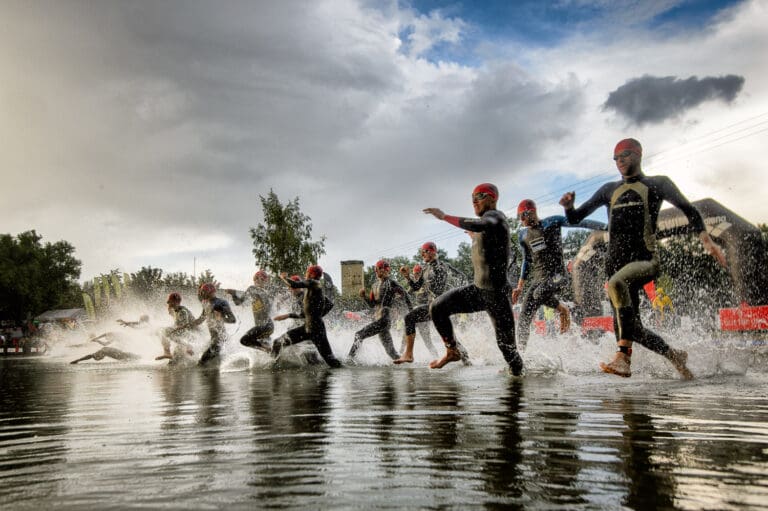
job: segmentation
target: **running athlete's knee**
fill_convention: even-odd
[[[609,297],[614,307],[618,308],[631,305],[631,301],[628,284],[624,279],[618,278],[614,275],[607,283],[607,288]]]

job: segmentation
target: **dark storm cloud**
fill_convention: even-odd
[[[713,100],[721,100],[729,103],[733,101],[743,87],[745,80],[742,76],[730,75],[719,77],[708,77],[701,79],[694,76],[687,79],[679,79],[673,76],[659,77],[644,75],[644,76],[630,80],[609,94],[607,101],[603,105],[604,110],[613,110],[638,126],[646,124],[659,123],[671,118],[675,118],[706,101]]]

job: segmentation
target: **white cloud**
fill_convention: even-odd
[[[625,133],[623,122],[599,109],[611,90],[640,75],[715,76],[731,73],[746,77],[743,91],[731,106],[703,104],[680,120],[635,131],[650,153],[680,154],[663,168],[692,199],[705,192],[753,221],[767,221],[756,154],[761,134],[690,154],[684,149],[720,127],[766,111],[766,2],[746,2],[704,32],[664,37],[617,26],[609,33],[584,33],[555,48],[500,47],[497,40],[482,43],[489,58],[480,67],[423,58],[442,44],[461,44],[465,21],[440,12],[421,14],[394,4],[348,2],[227,2],[223,5],[107,2],[4,3],[0,10],[0,59],[5,77],[0,83],[0,138],[6,142],[0,160],[4,182],[0,205],[9,233],[35,228],[49,240],[66,239],[75,245],[87,278],[116,266],[132,271],[149,264],[171,271],[191,271],[191,258],[237,285],[248,282],[253,269],[248,228],[261,220],[259,197],[273,188],[284,201],[299,195],[303,211],[313,219],[315,235],[327,235],[328,255],[319,262],[336,274],[339,260],[413,253],[421,240],[439,236],[445,246],[455,246],[464,236],[419,211],[434,205],[456,214],[472,215],[467,194],[478,181],[494,181],[502,188],[502,208],[511,209],[523,197],[544,197],[555,203],[567,184],[600,172],[614,173],[609,151]],[[740,176],[755,177],[749,193],[732,171],[738,161]],[[39,202],[30,208],[29,195]]]

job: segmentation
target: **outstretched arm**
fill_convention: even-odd
[[[710,255],[715,258],[720,265],[727,268],[727,263],[724,252],[722,250],[714,241],[706,231],[702,231],[699,235],[700,240],[706,252]]]

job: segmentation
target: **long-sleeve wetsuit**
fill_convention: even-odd
[[[276,357],[283,347],[299,343],[308,340],[312,342],[322,357],[329,366],[335,368],[341,367],[341,363],[333,354],[328,338],[323,316],[328,310],[327,300],[323,293],[323,283],[319,280],[311,279],[297,281],[285,280],[292,289],[305,289],[301,313],[290,313],[289,317],[295,319],[304,319],[304,324],[289,330],[282,336],[276,340],[272,347],[272,354]]]
[[[520,228],[518,236],[519,243],[523,257],[520,280],[528,280],[531,273],[533,274],[521,301],[521,311],[518,319],[517,342],[524,347],[530,335],[531,322],[537,310],[543,305],[554,309],[560,305],[558,294],[569,284],[565,269],[562,245],[562,227],[576,227],[594,229],[605,229],[606,225],[600,222],[585,220],[577,224],[570,224],[565,216],[551,216],[540,220],[536,225]]]
[[[687,218],[694,232],[701,233],[705,228],[701,215],[667,176],[647,176],[640,174],[619,181],[605,184],[589,199],[579,207],[566,210],[566,216],[571,223],[579,222],[599,207],[604,205],[608,210],[609,224],[608,228],[609,236],[606,271],[609,276],[608,291],[614,311],[614,321],[617,338],[634,341],[665,356],[670,348],[661,337],[643,327],[639,313],[639,293],[642,287],[657,276],[659,269],[656,234],[658,215],[663,201],[667,201],[681,210]]]
[[[523,364],[515,343],[515,326],[509,294],[510,287],[507,278],[507,268],[511,250],[509,228],[506,216],[501,211],[493,209],[485,212],[480,218],[463,218],[446,216],[445,220],[463,229],[472,233],[472,260],[474,272],[474,283],[466,286],[450,290],[435,299],[431,306],[432,321],[447,347],[458,347],[450,317],[454,314],[487,311],[495,331],[498,346],[513,374],[518,375],[522,372]]]
[[[227,339],[227,335],[225,323],[235,323],[236,319],[227,301],[218,297],[214,297],[203,301],[203,311],[200,317],[191,324],[195,326],[205,321],[208,327],[211,338],[211,343],[201,357],[199,364],[203,365],[218,356],[224,343]]]
[[[170,344],[172,340],[183,344],[187,344],[183,339],[190,331],[195,328],[194,317],[193,313],[185,306],[179,305],[171,311],[173,317],[174,323],[172,327],[165,328],[162,332],[163,333],[161,343],[166,353],[170,353]]]
[[[348,355],[353,360],[364,339],[377,334],[388,355],[394,360],[398,359],[399,355],[394,346],[390,331],[391,323],[391,308],[396,297],[401,296],[405,301],[409,312],[412,307],[410,299],[404,288],[388,277],[383,279],[379,279],[375,282],[369,295],[364,297],[367,304],[375,309],[374,314],[374,321],[355,333],[354,340]]]
[[[439,296],[446,290],[448,270],[445,264],[437,259],[425,263],[420,279],[414,280],[408,279],[407,283],[410,289],[423,297],[420,304],[413,308],[404,318],[406,335],[415,334],[417,325],[421,326],[430,320],[429,308],[435,297]],[[419,330],[427,348],[433,356],[437,356],[437,351],[430,339],[428,323],[425,328]]]
[[[272,302],[271,298],[265,289],[255,286],[250,286],[241,297],[233,294],[233,300],[236,305],[240,305],[247,300],[251,300],[251,305],[254,321],[254,326],[250,329],[241,337],[240,342],[243,346],[260,348],[266,345],[266,340],[271,336],[274,331],[274,324],[271,317],[271,312]]]

